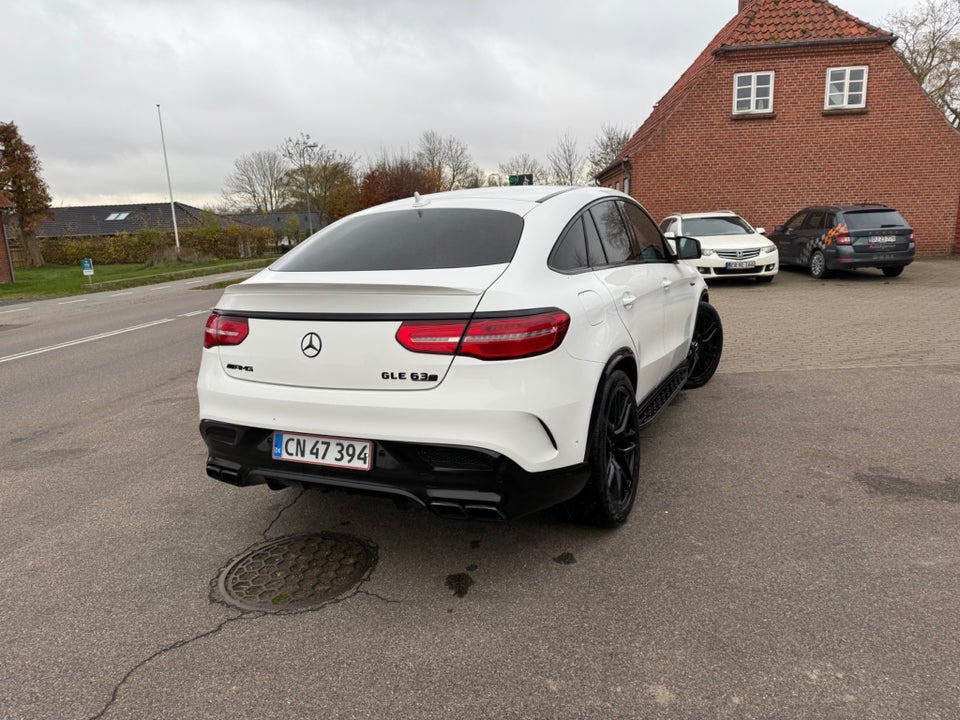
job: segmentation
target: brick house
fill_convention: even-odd
[[[5,231],[4,226],[6,218],[6,214],[11,213],[15,207],[12,201],[2,192],[0,192],[0,284],[5,283],[10,283],[14,281],[14,269],[10,250]]]
[[[892,48],[896,36],[862,21],[824,0],[740,0],[739,13],[724,27],[660,101],[614,162],[598,176],[599,184],[624,190],[642,202],[658,222],[668,213],[726,209],[738,212],[754,225],[771,228],[786,221],[795,211],[809,204],[881,202],[898,208],[914,228],[919,253],[948,254],[960,252],[960,132],[947,122]]]

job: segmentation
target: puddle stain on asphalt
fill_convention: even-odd
[[[566,565],[575,564],[577,561],[573,553],[569,552],[565,552],[552,559],[559,564]]]
[[[859,474],[853,477],[855,481],[865,486],[873,492],[902,500],[929,500],[956,503],[960,502],[960,482],[956,479],[947,479],[941,482],[927,483],[914,482],[906,479],[887,474],[881,470],[871,474]]]
[[[456,597],[464,597],[468,592],[470,587],[475,584],[473,579],[467,572],[448,575],[445,582],[446,587],[452,591]]]

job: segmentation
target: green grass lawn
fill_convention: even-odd
[[[0,284],[0,302],[41,299],[74,295],[89,292],[108,291],[244,269],[257,269],[269,265],[276,257],[268,257],[254,260],[214,260],[188,263],[184,262],[150,266],[121,264],[111,265],[95,265],[93,277],[84,276],[80,266],[46,265],[40,269],[15,269],[15,283]]]

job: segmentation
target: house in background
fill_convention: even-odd
[[[313,212],[309,213],[289,211],[275,211],[266,213],[230,213],[223,216],[254,227],[265,227],[271,230],[276,238],[278,247],[287,248],[292,246],[308,235],[311,227],[315,232],[327,223],[322,223],[320,213]]]
[[[671,213],[732,209],[757,226],[774,227],[808,204],[883,202],[899,210],[913,226],[919,253],[946,254],[960,252],[960,134],[942,115],[893,49],[896,36],[862,21],[824,0],[740,0],[738,14],[724,27],[659,102],[613,163],[597,177],[601,185],[621,189],[641,201],[657,221]]]
[[[4,227],[7,215],[13,211],[15,206],[11,200],[2,192],[0,192],[0,284],[5,283],[10,283],[14,281],[14,268],[10,249]]]
[[[36,235],[38,239],[84,236],[110,236],[122,233],[135,233],[142,230],[174,231],[170,202],[162,203],[144,203],[51,208],[51,217],[43,223]],[[178,230],[200,227],[209,222],[216,222],[222,225],[236,224],[234,221],[179,202],[174,203]]]

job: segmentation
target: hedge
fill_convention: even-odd
[[[61,265],[78,265],[83,258],[91,258],[95,264],[143,264],[174,255],[175,241],[172,231],[143,230],[136,233],[122,233],[112,236],[81,236],[41,239],[41,252],[46,263]],[[274,247],[274,236],[270,229],[259,227],[230,227],[207,226],[198,228],[186,229],[179,232],[181,250],[194,257],[211,257],[221,259],[233,259],[247,257],[262,257],[265,251]]]

